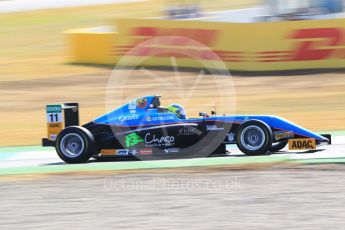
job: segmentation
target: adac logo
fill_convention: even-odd
[[[132,147],[136,145],[141,142],[144,142],[144,139],[140,137],[137,133],[134,133],[130,134],[125,137],[125,141],[126,147]]]
[[[316,149],[316,143],[315,139],[310,138],[308,139],[290,139],[289,142],[289,150],[297,150],[312,149]]]

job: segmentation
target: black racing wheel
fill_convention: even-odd
[[[59,133],[56,140],[56,150],[59,157],[64,161],[68,163],[82,163],[87,162],[90,158],[96,151],[96,147],[94,138],[90,131],[83,127],[76,126],[72,126],[66,128]]]
[[[249,156],[262,155],[266,154],[270,149],[272,145],[273,136],[270,127],[265,123],[261,121],[255,120],[250,120],[243,123],[239,128],[237,132],[236,142],[239,149],[244,153]]]
[[[276,152],[280,151],[281,150],[287,146],[288,142],[286,141],[280,141],[282,142],[277,142],[272,144],[271,148],[268,150],[273,153]]]

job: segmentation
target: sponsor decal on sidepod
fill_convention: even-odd
[[[113,155],[117,154],[116,153],[116,150],[114,149],[102,149],[100,153],[101,153],[102,156]]]
[[[165,136],[157,137],[155,134],[147,133],[145,136],[144,140],[146,144],[146,146],[150,147],[159,146],[170,146],[174,144],[175,138],[172,136]]]
[[[145,142],[143,141],[145,140],[136,133],[130,133],[132,134],[128,134],[125,138],[125,143],[127,148],[132,147],[136,145],[141,142]]]
[[[153,152],[154,151],[150,148],[144,148],[146,149],[142,149],[139,151],[140,155],[151,155]]]
[[[130,133],[132,134],[128,134],[125,138],[125,143],[127,148],[133,147],[139,143],[143,142],[145,143],[147,147],[148,147],[169,146],[174,145],[175,139],[175,137],[171,136],[156,136],[155,134],[147,133],[146,134],[144,139],[141,137],[136,133]]]
[[[137,155],[139,152],[139,150],[137,149],[130,149],[129,152],[130,155]]]
[[[116,150],[116,155],[119,156],[128,156],[129,154],[129,150],[127,149],[120,149]]]
[[[178,136],[191,136],[196,134],[196,130],[195,128],[191,128],[183,127],[184,128],[180,128],[178,131],[177,137]]]
[[[178,153],[180,150],[180,148],[167,148],[169,149],[164,149],[164,152],[167,153]]]

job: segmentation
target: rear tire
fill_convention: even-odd
[[[90,131],[83,127],[76,126],[72,126],[66,128],[59,133],[56,140],[56,150],[58,155],[61,159],[67,163],[82,163],[87,162],[96,151],[96,147],[94,138]]]
[[[265,123],[261,121],[257,120],[251,120],[242,124],[239,128],[237,133],[236,142],[238,147],[241,151],[247,155],[252,156],[263,155],[267,153],[270,149],[272,145],[273,136],[270,127]]]

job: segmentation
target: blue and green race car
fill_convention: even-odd
[[[191,157],[204,157],[228,153],[225,146],[234,144],[245,154],[249,156],[262,155],[279,151],[288,145],[290,150],[313,150],[323,144],[331,144],[331,135],[320,135],[279,117],[255,115],[251,116],[217,116],[213,111],[210,116],[206,113],[200,113],[198,118],[188,118],[183,106],[174,104],[162,108],[160,101],[160,96],[153,95],[135,99],[120,107],[79,127],[79,109],[77,103],[68,103],[52,105],[47,105],[48,138],[42,138],[42,146],[54,146],[60,158],[67,163],[82,163],[87,161],[91,158],[102,159],[145,159]]]

